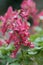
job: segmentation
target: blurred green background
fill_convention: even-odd
[[[19,9],[20,7],[20,3],[21,5],[22,0],[0,0],[0,15],[3,15],[7,10],[9,6],[12,6],[14,10],[15,9]],[[43,8],[43,0],[33,0],[36,2],[37,6],[37,8],[41,11]]]

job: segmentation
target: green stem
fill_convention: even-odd
[[[21,49],[22,57],[22,61],[21,65],[24,65],[24,54],[23,49]]]

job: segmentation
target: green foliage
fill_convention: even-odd
[[[37,65],[43,65],[43,30],[38,33],[30,36],[30,40],[34,43],[35,47],[32,49],[28,49],[28,54],[35,58],[35,60],[37,63]]]
[[[17,54],[16,58],[10,58],[10,53],[11,55],[12,50],[16,49],[15,48],[13,44],[5,45],[4,44],[1,48],[0,46],[0,65],[43,65],[43,31],[42,30],[36,34],[30,36],[30,42],[31,40],[33,44],[34,42],[35,47],[33,48],[26,47],[22,46],[19,50]]]

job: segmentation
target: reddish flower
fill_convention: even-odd
[[[6,44],[5,40],[1,39],[0,40],[0,46],[4,45],[5,44]]]
[[[43,11],[41,11],[38,15],[39,19],[42,20],[43,20]]]
[[[0,46],[2,46],[2,41],[0,41]]]
[[[21,5],[21,8],[24,10],[29,11],[30,15],[29,16],[37,13],[36,5],[34,1],[32,0],[24,0]]]
[[[35,47],[33,43],[31,43],[30,48],[34,48]]]
[[[23,19],[28,20],[30,15],[30,11],[29,10],[25,10],[21,9],[20,16],[22,16],[22,18],[25,18]]]
[[[16,20],[14,17],[14,22],[10,22],[10,24],[5,23],[7,24],[4,23],[5,27],[4,26],[5,30],[3,28],[4,32],[5,33],[6,33],[8,29],[13,31],[10,36],[8,40],[6,40],[6,43],[10,44],[11,41],[14,41],[14,45],[16,48],[13,53],[15,56],[17,52],[17,51],[15,50],[21,48],[19,46],[23,45],[26,46],[30,46],[31,43],[29,43],[28,39],[30,36],[29,31],[29,27],[30,27],[27,22],[28,21],[23,21],[21,17],[18,17]],[[12,25],[11,26],[11,27],[8,26]],[[19,15],[18,14],[18,16],[19,16]],[[3,31],[2,30],[2,32],[3,32]],[[19,47],[20,48],[18,48],[18,47]]]
[[[8,31],[8,35],[10,33],[10,36],[9,39],[5,40],[6,43],[9,45],[13,41],[14,42],[14,45],[16,49],[14,51],[12,51],[12,55],[10,56],[15,57],[19,49],[21,47],[21,45],[27,46],[30,47],[31,43],[28,39],[30,37],[29,28],[30,28],[30,26],[26,20],[24,20],[24,17],[23,18],[21,17],[20,13],[18,13],[18,11],[12,11],[12,8],[10,7],[10,8],[8,8],[8,10],[4,16],[2,16],[6,20],[3,22],[3,19],[2,22],[3,22],[3,25],[2,25],[2,33],[5,35],[5,34]],[[27,13],[24,11],[26,13],[26,15],[22,12],[24,14],[23,16],[25,16],[25,17],[28,16],[29,13],[27,9]],[[11,33],[11,31],[14,31]],[[10,11],[11,10],[11,12]],[[9,31],[8,31],[9,30]]]
[[[38,20],[37,15],[38,10],[37,10],[35,2],[32,0],[23,0],[23,2],[21,4],[21,10],[20,14],[24,19],[29,20],[30,15],[31,16],[33,20],[35,26],[38,25],[37,18]]]
[[[4,35],[5,33],[7,30],[7,29],[11,27],[12,29],[12,21],[13,23],[15,18],[16,20],[18,17],[18,12],[17,11],[13,11],[12,8],[13,7],[9,7],[7,12],[6,12],[4,16],[0,16],[0,20],[3,22],[2,29]],[[10,25],[9,26],[9,24],[10,24]],[[4,29],[3,30],[3,28],[4,28]]]

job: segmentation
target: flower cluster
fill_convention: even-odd
[[[11,58],[12,56],[15,57],[19,49],[22,45],[27,46],[31,48],[35,47],[34,46],[28,39],[30,36],[29,30],[30,26],[28,22],[23,18],[21,17],[18,11],[13,11],[11,6],[10,8],[9,6],[7,13],[6,11],[5,15],[0,17],[0,19],[3,23],[2,27],[1,31],[2,29],[3,36],[5,36],[5,34],[8,30],[9,35],[10,33],[9,39],[5,40],[5,41],[8,45],[12,42],[14,42],[15,50],[12,51]]]
[[[20,15],[27,20],[29,20],[29,17],[33,17],[32,18],[34,22],[34,24],[35,26],[39,24],[37,19],[38,19],[37,13],[38,11],[36,7],[36,5],[34,1],[32,0],[23,0],[23,2],[21,4],[21,10]]]

